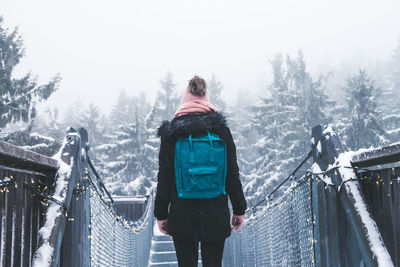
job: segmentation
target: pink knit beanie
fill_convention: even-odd
[[[199,113],[218,112],[217,108],[215,107],[209,102],[208,91],[206,87],[206,82],[201,77],[195,76],[190,80],[188,85],[182,97],[181,101],[181,105],[178,109],[174,115],[174,117],[178,117],[184,115],[192,113]]]
[[[208,91],[206,88],[205,95],[201,96],[196,95],[192,94],[192,93],[189,86],[187,86],[183,95],[182,94],[181,104],[192,101],[197,100],[208,102],[209,102]]]

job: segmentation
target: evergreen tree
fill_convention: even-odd
[[[90,145],[94,147],[101,143],[101,141],[105,139],[101,136],[104,135],[104,131],[99,126],[101,114],[99,107],[98,107],[91,103],[85,111],[83,112],[81,120],[80,127],[84,127],[88,132]]]
[[[61,141],[65,135],[66,127],[60,123],[59,110],[56,108],[52,109],[48,108],[45,112],[47,115],[47,122],[44,118],[40,119],[42,120],[44,125],[43,125],[39,131],[40,132],[53,138],[56,140],[60,140]]]
[[[359,73],[348,79],[346,88],[348,111],[351,119],[351,123],[347,129],[347,135],[348,139],[347,143],[350,148],[354,150],[360,148],[381,145],[387,141],[385,137],[386,133],[381,122],[382,121],[380,112],[377,105],[377,101],[380,93],[380,89],[375,84],[368,76],[366,72],[360,69]]]
[[[219,81],[217,79],[214,73],[210,79],[207,84],[209,94],[209,98],[212,104],[217,107],[220,111],[226,111],[226,105],[225,101],[221,98],[221,93],[223,89],[223,84]]]
[[[136,104],[132,106],[133,102],[132,99],[126,94],[125,90],[121,90],[119,94],[116,103],[113,105],[110,116],[110,120],[114,126],[121,125],[131,122],[132,122],[132,115],[135,109]]]
[[[76,99],[73,103],[68,106],[67,111],[66,111],[62,120],[62,124],[64,125],[65,129],[69,127],[72,127],[76,129],[82,126],[82,119],[84,110],[84,106],[82,102],[79,98],[76,98]]]
[[[144,165],[142,164],[143,152],[143,145],[140,136],[140,122],[137,115],[135,121],[128,124],[118,126],[110,136],[111,142],[107,144],[103,144],[96,147],[96,152],[99,156],[98,157],[97,163],[101,168],[101,173],[105,179],[107,185],[114,194],[121,195],[144,195],[148,193],[151,186],[149,177],[144,176]]]
[[[36,133],[32,133],[32,129],[39,123],[35,121],[36,115],[36,104],[47,99],[57,88],[60,80],[60,76],[55,76],[51,81],[46,84],[41,85],[37,83],[37,79],[30,73],[26,74],[21,78],[15,78],[13,74],[15,68],[16,68],[24,54],[24,49],[22,39],[16,28],[11,32],[3,26],[3,19],[0,15],[0,132],[1,130],[0,140],[43,154],[50,156],[58,149],[59,142],[52,138]],[[18,126],[18,128],[13,127],[13,125]]]
[[[173,76],[171,72],[167,72],[165,78],[160,81],[161,88],[158,92],[155,104],[158,108],[159,114],[157,114],[157,119],[159,119],[159,123],[164,120],[168,120],[171,119],[178,107],[180,99],[177,95],[175,82],[173,80]]]
[[[399,96],[400,88],[400,38],[397,47],[394,51],[389,67],[388,79],[382,91],[379,104],[382,110],[383,118],[383,123],[386,130],[387,130],[388,136],[391,142],[396,142],[400,141],[400,100]]]
[[[36,103],[48,99],[51,94],[56,90],[60,80],[59,76],[54,77],[49,83],[40,86],[30,72],[19,79],[13,77],[13,72],[15,68],[19,63],[24,54],[23,42],[21,37],[18,33],[17,28],[9,33],[3,24],[3,18],[0,16],[0,129],[4,128],[7,124],[22,121],[26,123],[30,122],[36,115]]]
[[[99,170],[111,192],[118,195],[142,195],[147,194],[149,189],[151,188],[150,177],[145,175],[146,170],[143,163],[145,135],[144,116],[148,112],[149,106],[143,92],[138,96],[128,96],[125,91],[121,91],[115,105],[111,112],[109,120],[111,124],[98,120],[96,126],[101,135],[97,137],[98,140],[92,154],[96,155],[95,164]]]
[[[177,95],[176,90],[176,84],[174,83],[172,74],[168,72],[165,77],[160,82],[161,87],[157,94],[155,102],[145,119],[145,138],[143,156],[145,171],[145,176],[149,177],[153,181],[155,181],[158,168],[158,154],[160,142],[157,136],[157,130],[158,128],[164,120],[171,120],[178,107],[180,99]]]
[[[330,118],[326,114],[330,102],[324,91],[326,78],[322,76],[315,82],[307,71],[301,50],[295,60],[288,56],[285,61],[281,54],[276,55],[271,62],[273,73],[273,80],[269,88],[271,97],[262,97],[260,102],[251,107],[252,121],[252,128],[258,132],[259,138],[253,149],[258,152],[257,158],[254,162],[254,171],[249,175],[245,190],[250,199],[254,196],[264,195],[269,192],[298,165],[310,149],[309,143],[311,128],[317,124],[330,122]]]

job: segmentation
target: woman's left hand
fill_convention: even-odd
[[[163,234],[168,235],[167,228],[168,223],[168,219],[164,219],[166,220],[157,220],[157,222],[159,229]]]

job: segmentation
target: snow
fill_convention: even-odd
[[[400,119],[400,114],[390,114],[388,115],[387,115],[382,118],[383,120],[394,119]]]
[[[319,176],[318,174],[320,174],[324,171],[322,171],[317,163],[314,163],[311,168],[312,168],[312,173],[318,176],[318,178],[322,180],[324,182],[329,185],[334,185],[331,179],[328,175],[323,175]],[[328,166],[328,170],[330,169]]]
[[[145,197],[131,197],[119,196],[113,195],[112,197],[115,202],[144,202],[148,199]]]
[[[354,196],[355,202],[355,206],[356,210],[361,217],[363,225],[366,227],[367,236],[371,249],[375,255],[378,262],[378,266],[383,266],[385,267],[394,266],[392,262],[391,258],[387,250],[379,233],[379,231],[375,222],[370,216],[368,210],[360,193],[360,190],[357,184],[351,183],[346,183],[345,186],[347,190],[345,190]]]
[[[355,201],[355,208],[357,212],[360,216],[362,222],[365,227],[367,238],[369,241],[370,246],[378,262],[378,266],[386,266],[384,267],[394,266],[392,262],[389,254],[384,244],[377,226],[375,222],[371,217],[369,213],[368,209],[360,193],[360,189],[358,183],[349,182],[344,184],[347,192],[352,195]],[[356,152],[350,152],[342,153],[338,156],[337,163],[343,181],[346,181],[357,178],[355,174],[351,168],[345,168],[345,166],[351,166],[351,162],[354,156],[360,153],[370,150],[371,149],[363,149]]]
[[[317,157],[322,154],[322,146],[320,141],[319,140],[316,148],[317,150],[316,149],[317,155]]]
[[[329,135],[333,136],[335,135],[335,131],[333,129],[331,124],[330,124],[324,129],[323,134],[324,135]]]
[[[37,267],[43,267],[50,266],[51,264],[51,257],[53,253],[54,249],[48,242],[45,242],[37,251],[35,257],[33,260],[33,262],[32,266]]]
[[[115,144],[104,144],[96,146],[96,150],[107,150],[112,149],[117,147],[117,145]]]
[[[55,142],[55,139],[51,137],[45,136],[35,132],[34,133],[30,133],[31,138],[32,137],[35,137],[41,139],[46,140],[50,142]]]
[[[51,265],[51,259],[54,249],[49,243],[49,239],[55,225],[56,218],[62,215],[63,209],[58,203],[51,202],[46,212],[45,224],[39,231],[39,235],[41,236],[43,243],[37,250],[34,257],[32,264],[33,267],[46,267]],[[59,167],[56,182],[56,186],[54,192],[52,196],[57,199],[64,200],[66,196],[66,192],[67,180],[71,173],[72,169],[73,162],[73,158],[71,158],[71,165],[66,164],[61,158],[62,151],[66,145],[70,145],[76,141],[72,140],[69,144],[66,138],[63,143],[60,149],[57,153],[53,158],[58,161]]]
[[[6,221],[5,210],[2,210],[1,213],[1,228],[0,245],[1,250],[0,253],[0,263],[3,262],[3,258],[5,251],[5,238],[6,228],[5,230],[6,225]]]
[[[8,182],[12,180],[8,177],[4,177],[6,178],[3,178],[2,182]]]
[[[396,134],[400,133],[400,128],[395,128],[397,129],[389,130],[386,132],[389,134]]]
[[[377,226],[374,220],[370,215],[367,207],[360,193],[360,189],[357,183],[347,182],[344,181],[350,181],[353,179],[357,179],[356,175],[351,167],[351,161],[358,155],[375,149],[372,147],[368,149],[361,149],[357,151],[352,151],[339,154],[337,159],[334,164],[328,166],[327,171],[331,170],[338,167],[342,179],[345,183],[339,186],[338,190],[340,191],[340,187],[343,185],[348,193],[354,198],[356,212],[358,213],[365,228],[368,240],[371,248],[378,262],[378,266],[393,266],[390,256],[384,244]],[[312,172],[316,174],[323,172],[315,162],[312,166]],[[324,177],[317,176],[327,184],[333,185],[333,184],[329,176],[322,176]]]
[[[123,161],[113,161],[105,163],[105,166],[108,168],[112,169],[118,167],[123,166],[125,162]]]
[[[11,261],[10,265],[13,266],[14,264],[14,256],[15,248],[14,250],[15,240],[15,234],[16,218],[16,212],[17,211],[13,210],[12,215],[12,233],[11,238],[12,236],[11,245],[12,243],[11,254]]]

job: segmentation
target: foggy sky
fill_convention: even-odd
[[[172,71],[180,93],[194,73],[209,79],[213,72],[225,85],[223,95],[229,103],[236,102],[236,92],[240,89],[257,94],[263,91],[271,74],[268,61],[278,52],[295,54],[298,49],[303,49],[308,68],[313,73],[338,69],[347,64],[363,67],[378,60],[387,60],[395,47],[400,34],[400,1],[340,0],[331,1],[321,0],[266,1],[170,0],[149,1],[49,0],[1,0],[0,11],[8,28],[18,26],[26,48],[26,56],[16,72],[16,76],[31,70],[44,82],[59,72],[63,79],[59,89],[42,107],[59,107],[63,112],[78,96],[85,106],[91,102],[108,112],[120,89],[125,89],[128,94],[135,94],[144,89],[152,100],[159,86],[159,81],[168,71]]]

